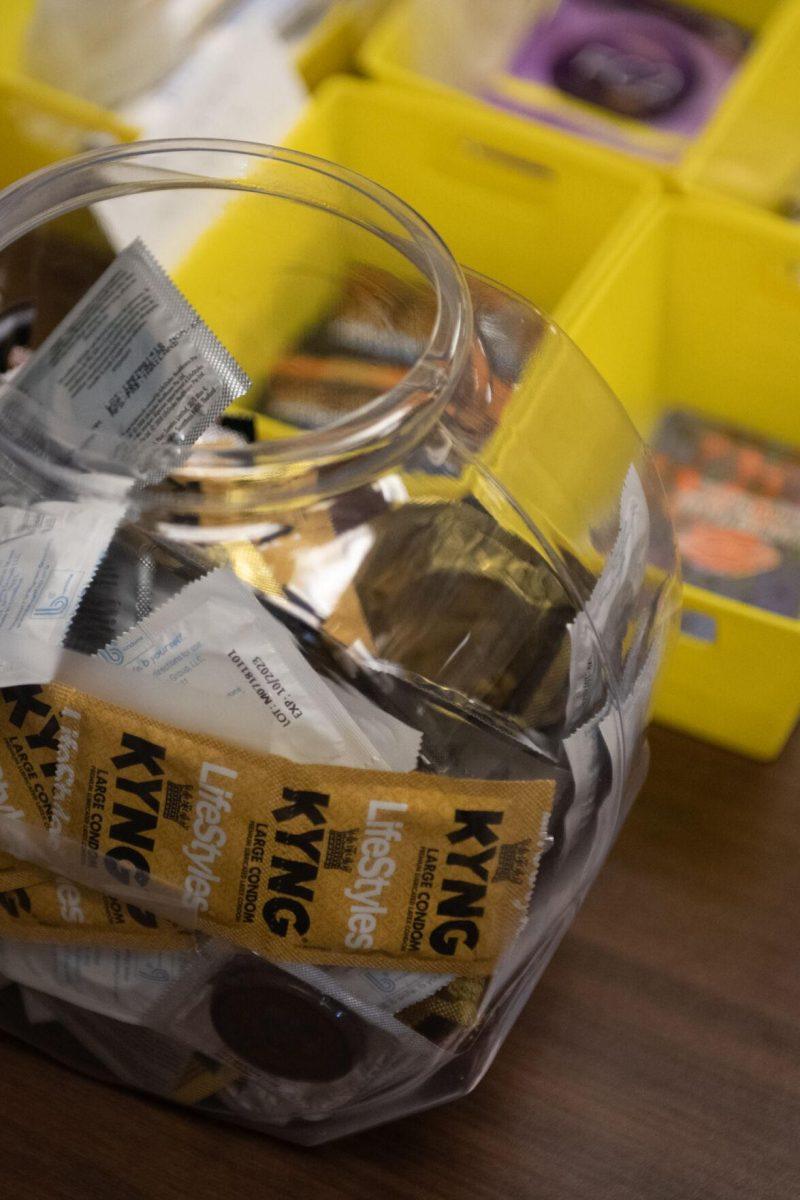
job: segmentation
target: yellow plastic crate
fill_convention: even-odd
[[[573,295],[592,291],[607,236],[635,230],[662,195],[657,179],[642,167],[536,127],[515,131],[493,114],[371,82],[344,78],[325,83],[288,140],[294,148],[338,162],[385,185],[415,207],[440,232],[460,262],[531,299],[567,325],[574,310]],[[337,299],[337,239],[325,240],[315,213],[310,220],[295,206],[272,205],[270,238],[263,238],[264,206],[260,197],[241,196],[227,206],[218,221],[201,237],[177,272],[177,283],[255,382],[265,378],[274,362]],[[491,463],[511,486],[519,486],[514,474],[519,454]],[[575,466],[588,497],[584,456],[561,454],[562,467]],[[315,267],[304,275],[296,270],[303,258]],[[592,485],[602,489],[602,472],[593,470]],[[554,374],[563,385],[563,365],[559,363]],[[362,242],[358,253],[370,252]]]
[[[572,289],[591,268],[606,237],[618,227],[633,228],[647,202],[659,196],[658,184],[644,168],[539,127],[511,128],[491,110],[466,109],[461,103],[344,77],[326,82],[287,142],[295,148],[325,157],[365,174],[398,194],[420,212],[444,238],[459,261],[530,298],[562,322],[570,319]]]
[[[35,0],[0,0],[0,95],[9,99],[16,97],[30,110],[35,109],[66,127],[71,126],[76,133],[73,143],[64,153],[74,153],[99,140],[124,141],[135,139],[138,131],[111,111],[32,78],[25,72],[24,49],[26,33],[35,5]],[[352,69],[362,39],[376,18],[386,6],[386,0],[338,0],[300,43],[295,54],[295,64],[307,87],[312,91],[328,76]],[[5,171],[7,179],[18,177]]]
[[[58,126],[58,132],[49,136],[59,147],[57,156],[76,152],[100,140],[123,141],[134,138],[136,131],[105,109],[31,78],[24,71],[24,44],[27,27],[34,9],[34,0],[2,0],[2,20],[0,24],[0,99],[9,119],[20,129],[22,110],[27,114],[25,119],[33,125],[35,114],[39,114],[39,132],[34,128],[32,135],[34,142],[42,139],[41,131],[49,120],[54,131]],[[13,164],[5,163],[2,168],[4,183],[16,178],[31,167],[14,172]],[[0,128],[5,141],[5,115]],[[15,99],[19,102],[16,113],[14,107]]]
[[[800,411],[797,398],[800,368],[800,230],[747,208],[706,199],[663,199],[634,234],[609,240],[601,283],[584,292],[582,308],[569,330],[623,401],[645,439],[653,433],[665,408],[684,407],[737,424],[792,445],[800,445]],[[656,716],[674,726],[758,758],[770,759],[780,752],[800,714],[800,623],[689,585],[684,588],[684,610],[705,615],[715,633],[713,642],[682,635],[664,671],[656,705]]]
[[[95,121],[91,113],[68,110],[43,98],[37,89],[0,75],[0,187],[4,187],[25,175],[82,150],[108,136],[108,128],[104,121]]]
[[[485,102],[422,74],[415,68],[412,58],[413,41],[412,8],[410,0],[395,0],[391,8],[365,40],[359,55],[359,64],[368,75],[400,86],[459,97],[469,104],[487,107]],[[720,106],[720,110],[727,109],[738,93],[741,79],[751,68],[757,71],[763,43],[773,44],[772,26],[780,21],[787,7],[794,8],[798,0],[697,0],[691,6],[737,22],[757,35],[746,65],[728,90]],[[530,124],[531,119],[505,112],[503,116],[518,128],[521,123]],[[664,167],[654,160],[650,164],[651,169],[669,175],[673,174],[673,167]],[[568,132],[561,135],[570,138],[581,138],[576,134]]]
[[[793,0],[772,24],[760,52],[752,58],[727,103],[723,106],[685,159],[681,177],[688,184],[724,192],[738,199],[778,212],[792,195],[800,202],[800,12],[800,3]]]
[[[337,0],[303,41],[298,49],[295,60],[297,68],[310,91],[315,90],[323,80],[334,74],[350,71],[354,66],[357,54],[365,35],[374,21],[387,6],[387,0]]]

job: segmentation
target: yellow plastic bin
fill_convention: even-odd
[[[331,160],[376,180],[414,206],[439,232],[462,264],[494,279],[538,304],[566,327],[574,310],[573,295],[592,291],[594,277],[604,261],[604,240],[618,232],[630,236],[661,196],[658,180],[641,166],[534,126],[518,131],[492,113],[371,82],[342,77],[324,83],[288,140],[290,147]],[[176,275],[181,287],[254,380],[264,379],[274,363],[318,312],[322,316],[335,297],[324,282],[337,278],[333,260],[327,272],[312,272],[301,288],[296,271],[282,272],[284,258],[294,263],[305,239],[310,260],[335,259],[336,247],[319,243],[316,222],[308,229],[298,212],[275,213],[275,234],[267,243],[259,234],[262,208],[245,197],[227,209],[194,247]],[[228,281],[231,275],[243,282],[243,290],[262,299],[248,306],[232,304]],[[279,436],[287,431],[271,417],[259,418],[260,434]]]
[[[126,141],[135,138],[138,132],[113,112],[41,82],[27,74],[25,67],[25,38],[36,0],[0,0],[0,88],[5,96],[13,96],[83,133],[65,153],[74,153],[105,140]],[[351,69],[364,36],[385,8],[388,0],[336,0],[322,18],[299,43],[295,52],[295,66],[309,90],[313,90],[328,76]]]
[[[310,91],[315,90],[321,82],[331,75],[349,71],[354,67],[357,54],[364,38],[373,23],[387,6],[387,0],[338,0],[324,15],[318,23],[302,41],[297,51],[295,60],[297,68]]]
[[[754,57],[730,98],[686,157],[682,174],[685,182],[699,187],[714,189],[781,214],[800,211],[800,25],[800,4],[795,0],[783,9],[760,53]]]
[[[106,140],[118,141],[118,137],[110,137],[106,121],[94,118],[96,111],[71,110],[42,96],[38,88],[20,80],[14,80],[0,74],[0,188],[5,186],[26,174]]]
[[[460,96],[472,104],[485,105],[482,101],[423,74],[415,67],[413,60],[412,0],[395,0],[390,9],[366,39],[359,55],[360,66],[369,75],[401,86]],[[740,80],[752,68],[757,70],[763,43],[773,44],[772,27],[781,20],[786,6],[795,7],[795,0],[698,0],[687,7],[700,8],[708,13],[734,21],[755,33],[756,37],[745,64],[722,100],[719,112],[734,102],[740,86]],[[662,165],[654,159],[648,161],[652,169],[671,175],[675,164]],[[530,124],[530,118],[503,114],[518,127],[521,121]],[[575,105],[590,114],[599,110],[576,101]],[[634,123],[620,120],[620,128]],[[565,135],[571,138],[581,136],[570,132]]]
[[[3,140],[3,184],[34,168],[26,163],[17,171],[13,161],[7,161],[5,144],[9,129],[13,128],[12,136],[19,135],[25,137],[24,126],[29,125],[31,143],[49,143],[54,151],[49,157],[35,163],[38,167],[57,157],[75,153],[88,147],[108,142],[131,140],[137,132],[110,111],[29,77],[24,70],[24,45],[27,27],[34,9],[34,0],[2,0],[2,19],[0,23],[0,101],[2,108],[0,119],[0,134]],[[32,146],[34,159],[37,151]]]
[[[631,231],[659,192],[657,181],[642,167],[536,126],[516,128],[491,110],[467,109],[460,103],[344,77],[326,82],[287,142],[295,148],[325,157],[371,177],[411,203],[441,234],[461,263],[502,283],[537,303],[563,324],[569,321],[574,287],[591,270],[605,238],[619,227]]]
[[[682,407],[735,424],[791,445],[800,445],[798,386],[800,373],[800,230],[743,207],[706,200],[673,198],[662,200],[632,237],[620,236],[608,242],[602,281],[584,293],[582,309],[569,330],[616,391],[646,439],[652,436],[665,409]],[[779,754],[800,714],[800,622],[687,585],[684,590],[685,612],[702,614],[713,641],[682,635],[662,677],[655,715],[669,724],[754,757],[768,759]]]

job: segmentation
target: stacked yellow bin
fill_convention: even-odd
[[[0,129],[3,139],[2,171],[4,183],[62,155],[73,153],[104,140],[112,141],[127,140],[136,133],[112,113],[88,102],[31,78],[25,71],[24,50],[27,27],[33,11],[33,0],[3,0],[0,27]],[[14,143],[11,158],[7,156],[6,145],[9,140]],[[30,154],[24,147],[26,141],[31,143]]]
[[[800,4],[792,3],[782,9],[772,26],[770,38],[759,54],[753,56],[727,103],[721,107],[702,138],[686,157],[681,174],[683,183],[690,188],[707,188],[782,215],[790,215],[793,209],[800,211],[800,24]]]
[[[457,91],[448,85],[422,73],[414,63],[413,0],[396,0],[365,42],[359,56],[362,69],[371,76],[402,87],[455,96],[472,105],[484,105],[482,100]],[[743,67],[726,93],[721,106],[726,113],[730,107],[738,109],[740,92],[748,90],[750,76],[762,77],[765,64],[781,41],[786,20],[797,8],[796,0],[701,0],[686,7],[699,8],[716,16],[731,20],[751,33],[754,40]],[[669,180],[674,174],[674,163],[662,168],[654,160],[650,168],[663,172]],[[591,107],[575,101],[575,108],[591,114]],[[519,123],[527,119],[509,115],[510,120]],[[621,127],[627,123],[620,117]]]
[[[569,324],[576,294],[592,290],[588,278],[608,236],[633,228],[659,196],[657,182],[640,164],[610,155],[598,148],[567,140],[551,130],[533,125],[514,128],[491,110],[466,111],[462,105],[372,83],[337,78],[324,86],[289,139],[292,146],[353,168],[400,195],[429,221],[463,264],[502,282],[547,310],[561,323]]]
[[[128,140],[136,136],[136,131],[113,113],[31,77],[25,67],[25,43],[36,0],[2,0],[0,7],[0,100],[4,103],[13,96],[52,119],[94,136],[77,140],[77,149],[96,143],[100,135],[113,140]],[[297,70],[311,91],[332,74],[350,70],[365,34],[386,6],[386,0],[336,0],[324,16],[298,46],[295,56]],[[6,123],[0,111],[0,130]]]
[[[616,391],[646,438],[654,433],[665,409],[681,406],[708,417],[731,422],[791,445],[800,446],[800,227],[783,218],[800,209],[800,2],[793,0],[706,0],[697,6],[753,30],[754,45],[712,119],[680,161],[665,167],[651,161],[648,169],[661,180],[662,199],[643,219],[611,234],[559,318]],[[780,752],[800,715],[800,621],[686,585],[685,609],[704,618],[704,637],[683,633],[662,677],[655,716],[682,729],[754,757],[771,758]],[[367,72],[424,97],[448,93],[477,115],[488,106],[422,76],[412,65],[411,0],[397,0],[362,49],[361,62]],[[531,122],[509,113],[499,118],[522,137]],[[569,145],[588,144],[574,133],[555,135]]]
[[[578,312],[570,331],[620,397],[645,438],[652,434],[666,408],[677,406],[753,430],[784,443],[800,444],[800,276],[800,229],[758,212],[706,199],[670,198],[663,200],[631,237],[616,237],[607,245],[604,278],[575,301]],[[683,633],[664,671],[655,711],[660,719],[757,758],[773,758],[782,748],[800,714],[800,622],[686,584],[684,591],[684,612],[705,617],[703,638]]]

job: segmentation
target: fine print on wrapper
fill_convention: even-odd
[[[179,288],[139,237],[108,244],[108,212],[91,213],[92,237],[103,244],[45,313],[16,295],[0,388],[0,1025],[86,1071],[219,1117],[311,1143],[444,1101],[476,1083],[592,882],[628,809],[646,761],[642,731],[671,613],[674,574],[670,532],[651,469],[627,420],[552,323],[518,299],[460,272],[412,213],[363,258],[351,249],[372,231],[359,209],[344,239],[295,264],[267,227],[276,262],[234,301],[230,282],[261,253],[259,236],[215,271],[182,261]],[[173,171],[150,158],[141,189],[123,195],[133,232],[146,232],[151,183],[169,207],[200,186],[221,221],[285,201],[237,178],[238,149],[218,190],[188,149]],[[557,376],[569,360],[596,470],[586,474],[586,448],[530,416],[563,409]],[[310,206],[307,191],[331,184],[314,159],[298,198],[310,227],[350,209],[326,193]],[[278,150],[260,162],[268,182],[296,163]],[[370,187],[360,179],[352,195],[366,204]]]
[[[61,455],[84,469],[109,470],[152,482],[178,466],[182,456],[224,409],[249,388],[249,380],[154,259],[139,238],[122,251],[58,327],[9,380],[1,417],[2,427],[15,446]]]
[[[156,481],[178,464],[223,409],[247,389],[249,381],[138,240],[120,254],[64,320],[26,361],[0,382],[0,685],[52,679],[60,647],[81,599],[125,512],[124,493],[139,480]],[[89,501],[79,493],[91,467],[93,485],[104,479],[106,493]],[[29,501],[25,508],[17,507],[20,492]]]

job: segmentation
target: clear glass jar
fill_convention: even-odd
[[[3,280],[2,519],[21,550],[0,563],[17,588],[0,617],[5,776],[22,780],[18,738],[28,738],[29,785],[13,785],[0,812],[1,1024],[86,1070],[299,1142],[316,1143],[459,1096],[480,1080],[600,868],[646,769],[644,730],[652,683],[676,613],[677,563],[660,486],[629,419],[588,362],[555,325],[517,296],[459,266],[432,229],[400,200],[360,176],[313,157],[243,143],[136,144],[86,155],[25,179],[0,194],[0,272]]]

